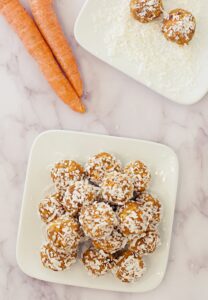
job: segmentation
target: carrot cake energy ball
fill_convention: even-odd
[[[124,205],[119,211],[118,216],[120,222],[120,226],[119,228],[120,230],[123,234],[125,236],[136,234],[140,234],[146,231],[148,226],[151,219],[151,215],[143,209],[143,208],[138,202],[130,201]]]
[[[162,0],[131,0],[130,4],[130,8],[132,16],[137,20],[142,23],[146,23],[149,22],[158,17],[161,15],[163,9]]]
[[[92,205],[86,206],[82,208],[80,213],[79,220],[85,235],[93,239],[97,239],[104,238],[110,235],[112,232],[114,228],[118,223],[115,212],[113,210],[109,205],[103,202],[94,202]]]
[[[71,253],[71,250],[75,250],[78,246],[81,236],[80,230],[78,222],[74,219],[67,216],[66,217],[64,216],[49,224],[47,228],[47,234],[48,240],[52,245],[60,250],[70,251]]]
[[[113,267],[113,272],[114,276],[123,282],[130,283],[137,281],[140,277],[142,277],[146,269],[144,262],[140,256],[135,256],[135,254],[127,249],[121,256],[116,259],[114,269]]]
[[[97,199],[99,192],[98,188],[89,184],[87,181],[78,181],[69,185],[69,187],[67,188],[63,198],[63,202],[62,203],[69,215],[73,216],[77,215],[80,210],[82,206],[90,205],[91,204]]]
[[[135,193],[140,193],[146,190],[149,184],[151,179],[151,175],[146,165],[142,162],[138,160],[136,161],[131,162],[125,167],[124,171],[132,180],[134,185],[134,189]]]
[[[117,172],[113,172],[111,173],[110,173],[105,176],[101,185],[101,191],[104,201],[108,202],[113,205],[124,205],[127,201],[133,197],[133,193],[134,189],[132,181],[127,175],[122,173]]]
[[[144,255],[153,253],[159,245],[160,243],[160,239],[159,234],[157,230],[149,230],[151,231],[147,231],[144,236],[140,238],[141,237],[135,236],[131,238],[133,239],[130,239],[129,248],[131,251],[139,255]]]
[[[55,184],[57,190],[63,193],[64,193],[66,189],[72,181],[78,181],[83,179],[84,175],[84,170],[82,166],[78,163],[72,160],[64,160],[55,164],[51,171],[51,177],[52,179]]]
[[[49,223],[53,221],[64,214],[65,212],[65,211],[61,203],[62,199],[61,195],[58,193],[53,195],[45,197],[46,198],[42,200],[39,205],[39,214],[41,218],[42,221],[46,223]]]
[[[43,266],[50,269],[54,271],[62,271],[69,268],[72,264],[76,262],[77,253],[78,252],[74,251],[67,253],[63,251],[60,251],[55,248],[49,243],[47,243],[41,247],[40,253],[41,259]]]
[[[107,254],[103,251],[99,251],[93,248],[89,248],[84,252],[82,257],[82,261],[89,274],[95,276],[100,276],[106,274],[112,267],[113,257],[109,254]]]
[[[156,226],[160,223],[161,219],[162,209],[162,205],[160,201],[155,197],[148,193],[144,193],[140,195],[139,196],[137,199],[141,204],[141,205],[145,211],[150,213],[152,217],[150,221],[150,225],[155,226]]]
[[[102,250],[106,253],[113,254],[118,251],[123,249],[126,246],[127,242],[127,238],[122,235],[119,231],[115,230],[114,230],[111,235],[105,238],[102,238],[98,240],[93,240],[93,246],[97,249]]]
[[[97,185],[100,185],[106,173],[109,173],[113,171],[120,171],[121,169],[121,164],[119,160],[118,160],[112,155],[108,153],[104,152],[102,152],[90,158],[89,159],[86,165],[85,170],[87,176],[91,182]]]
[[[189,43],[192,39],[195,32],[196,26],[196,21],[194,16],[189,12],[185,10],[181,9],[175,9],[166,14],[163,20],[162,31],[167,40],[174,42],[180,45],[184,45]]]

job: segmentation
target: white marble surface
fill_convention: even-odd
[[[0,118],[0,193],[1,205],[0,228],[0,299],[4,300],[71,299],[69,300],[102,299],[116,300],[121,299],[139,299],[148,300],[153,299],[170,300],[180,299],[187,300],[208,300],[208,187],[207,183],[208,173],[208,95],[199,103],[193,106],[187,107],[174,104],[159,96],[91,56],[78,46],[73,39],[73,24],[84,0],[59,0],[58,8],[64,6],[67,1],[71,1],[71,11],[64,12],[66,16],[61,16],[65,21],[63,25],[79,60],[85,85],[88,112],[84,115],[75,114],[59,101],[43,79],[35,63],[26,52],[18,39],[0,16],[0,97],[1,101]],[[16,263],[15,252],[16,236],[28,155],[34,138],[41,132],[50,129],[67,129],[146,139],[166,144],[174,148],[180,159],[180,179],[170,258],[166,276],[161,285],[154,291],[141,295],[133,295],[84,289],[45,283],[29,278],[21,272]]]

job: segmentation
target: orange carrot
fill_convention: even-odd
[[[81,79],[75,58],[62,30],[54,10],[52,0],[29,0],[31,8],[35,21],[48,44],[57,60],[60,65],[74,88],[80,98],[83,93],[83,88]]]
[[[25,10],[18,0],[0,0],[0,6],[1,12],[4,17],[14,30],[22,41],[25,47],[39,65],[40,68],[45,77],[53,89],[62,100],[74,110],[78,112],[84,112],[85,108],[71,85],[67,79],[62,72],[51,51],[38,29],[36,25],[32,19],[29,15]]]

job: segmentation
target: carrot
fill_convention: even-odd
[[[30,5],[35,21],[48,44],[57,60],[60,65],[80,98],[83,93],[83,88],[81,79],[75,58],[69,45],[64,35],[56,15],[54,11],[53,4],[53,0],[29,0]]]
[[[32,19],[29,15],[25,10],[18,0],[0,0],[0,11],[7,21],[11,26],[17,34],[22,41],[25,47],[32,56],[36,61],[45,77],[48,81],[51,86],[58,96],[68,105],[74,110],[78,112],[84,112],[85,108],[71,85],[67,79],[62,72],[51,51],[38,29],[36,25]]]

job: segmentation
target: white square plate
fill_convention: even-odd
[[[158,286],[163,279],[166,269],[168,259],[176,197],[178,177],[178,161],[174,152],[166,146],[150,142],[131,139],[64,131],[49,131],[40,135],[35,141],[32,148],[29,160],[20,220],[17,244],[17,262],[23,272],[32,277],[46,281],[84,287],[117,291],[130,292],[142,292],[150,290]],[[75,263],[70,270],[59,272],[54,272],[43,267],[40,260],[39,253],[40,246],[43,242],[43,232],[41,223],[37,211],[38,205],[47,186],[51,183],[49,171],[52,164],[58,160],[67,158],[77,160],[83,163],[92,155],[103,150],[110,152],[119,157],[124,165],[131,160],[140,159],[146,163],[150,168],[152,176],[152,182],[150,190],[157,194],[160,198],[164,208],[164,214],[160,228],[162,242],[162,246],[152,255],[147,258],[148,270],[139,282],[132,284],[126,284],[114,279],[111,274],[98,278],[93,278],[89,276],[80,262]]]
[[[177,8],[183,8],[192,12],[196,18],[197,24],[197,28],[194,38],[188,46],[181,47],[166,40],[161,33],[161,19],[156,20],[147,24],[142,24],[136,21],[130,16],[129,7],[129,0],[88,0],[83,7],[77,19],[74,30],[75,37],[79,44],[91,53],[107,63],[125,73],[139,82],[171,100],[181,104],[193,104],[200,100],[208,91],[208,36],[207,32],[208,24],[207,12],[208,8],[208,0],[192,0],[184,1],[178,0],[164,1],[164,6],[167,11]]]

